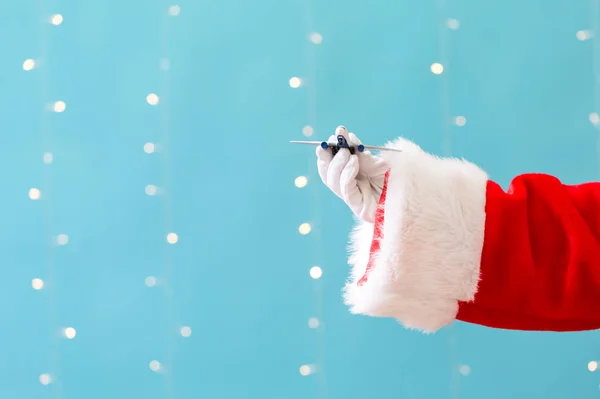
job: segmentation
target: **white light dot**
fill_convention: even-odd
[[[58,245],[65,245],[68,243],[69,239],[68,235],[64,234],[59,234],[56,239]]]
[[[301,85],[301,79],[297,77],[292,77],[289,81],[289,85],[293,88],[299,88]]]
[[[169,233],[167,236],[167,242],[170,244],[174,244],[178,242],[178,235],[175,233]]]
[[[66,103],[63,101],[56,101],[53,105],[53,111],[59,113],[61,113],[65,111],[66,109]]]
[[[39,199],[41,194],[39,189],[35,188],[31,188],[29,191],[29,198],[33,200],[37,200]]]
[[[187,337],[186,338],[191,336],[192,332],[191,328],[188,326],[184,326],[180,329],[180,333],[183,337]]]
[[[462,116],[458,116],[456,117],[455,117],[454,121],[456,125],[461,127],[466,125],[466,117]]]
[[[304,223],[300,225],[298,230],[300,234],[305,235],[310,233],[311,229],[311,225],[308,223]]]
[[[307,376],[314,372],[314,366],[312,365],[301,365],[299,369],[299,373],[303,376]]]
[[[42,385],[46,385],[50,384],[51,380],[51,378],[49,374],[42,374],[39,376],[39,380]]]
[[[455,30],[457,30],[460,26],[459,20],[451,18],[447,20],[447,25],[450,29]]]
[[[31,285],[34,290],[40,290],[43,288],[44,284],[43,280],[42,280],[38,278],[34,278],[32,281]]]
[[[147,142],[149,143],[145,143],[143,149],[144,147],[144,152],[149,153],[149,154],[154,152],[155,150],[155,145],[153,143]]]
[[[442,64],[438,63],[433,63],[430,68],[432,73],[438,75],[442,73],[444,68]]]
[[[166,59],[161,59],[159,62],[159,69],[164,70],[169,70],[170,68],[170,62],[169,60],[165,58]]]
[[[46,164],[51,164],[53,161],[53,154],[49,152],[47,152],[43,154],[43,162]]]
[[[302,188],[306,186],[308,182],[308,181],[307,177],[303,176],[300,176],[295,179],[295,186],[299,188]]]
[[[595,361],[590,361],[588,364],[588,369],[591,373],[592,372],[596,371],[598,367],[598,363]]]
[[[315,32],[310,35],[310,39],[312,43],[317,44],[321,44],[323,39],[321,34],[316,32]]]
[[[145,278],[145,285],[149,287],[153,287],[156,285],[157,281],[156,277],[152,276],[149,276]]]
[[[152,184],[145,186],[145,193],[150,196],[152,196],[156,195],[157,191],[157,187],[154,185],[150,185]]]
[[[581,41],[584,41],[590,39],[593,35],[591,31],[587,30],[581,30],[576,33],[576,38]]]
[[[161,366],[160,362],[156,360],[152,360],[149,364],[149,368],[153,371],[156,372],[160,370]]]
[[[309,275],[314,279],[319,279],[322,275],[322,269],[318,266],[313,266],[310,270]]]
[[[313,317],[308,320],[308,325],[311,329],[315,329],[319,327],[319,321],[317,318]]]
[[[302,130],[303,135],[308,137],[313,135],[313,128],[310,126],[304,126]]]
[[[168,10],[168,14],[171,16],[175,16],[179,15],[181,10],[180,6],[176,5],[172,5],[174,6],[170,6]]]
[[[25,71],[31,71],[35,66],[35,61],[32,59],[28,59],[24,61],[23,66],[22,66]]]
[[[459,368],[460,375],[461,374],[465,376],[468,376],[471,372],[471,370],[469,366],[467,365],[461,365]]]
[[[64,329],[64,334],[66,338],[71,339],[75,338],[76,334],[76,330],[75,329],[71,327],[68,327]]]
[[[598,125],[600,122],[600,117],[597,112],[593,112],[589,114],[589,121],[594,125]]]
[[[56,14],[52,16],[50,22],[54,25],[60,25],[63,21],[63,16],[60,14]]]
[[[159,103],[159,99],[158,95],[154,93],[151,93],[147,95],[146,100],[150,105],[156,105]]]

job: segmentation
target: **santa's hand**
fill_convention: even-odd
[[[357,217],[373,224],[377,206],[382,189],[385,175],[388,168],[382,158],[372,155],[369,151],[359,152],[352,156],[348,149],[340,149],[337,154],[333,157],[331,149],[324,149],[319,146],[316,151],[318,171],[323,182],[338,196],[343,199]],[[345,127],[339,126],[336,130],[335,135],[330,137],[328,142],[337,142],[337,135],[344,135],[349,145],[355,147],[362,143],[353,133],[349,133]]]

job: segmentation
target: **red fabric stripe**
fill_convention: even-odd
[[[384,209],[386,199],[388,180],[390,171],[388,170],[385,175],[382,191],[378,204],[375,216],[374,231],[373,237],[370,250],[369,260],[364,274],[356,285],[360,286],[364,285],[368,279],[368,275],[374,267],[375,256],[380,250],[380,244],[383,237]]]

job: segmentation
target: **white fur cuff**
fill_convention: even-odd
[[[406,327],[432,332],[454,321],[458,310],[458,301],[472,301],[476,292],[479,279],[479,267],[484,237],[487,174],[476,166],[463,160],[435,157],[424,152],[412,142],[400,139],[385,146],[400,149],[404,152],[383,152],[382,156],[390,166],[382,238],[366,283],[359,285],[358,281],[364,276],[369,259],[374,225],[360,221],[351,235],[349,263],[352,267],[351,277],[344,291],[345,302],[353,313],[396,318]]]

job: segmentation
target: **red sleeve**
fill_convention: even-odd
[[[590,183],[579,185],[563,185],[556,177],[540,174],[527,174],[515,178],[507,192],[494,182],[488,181],[486,191],[484,243],[481,256],[480,279],[474,301],[460,302],[457,319],[490,327],[523,330],[574,331],[600,329],[600,183]]]

